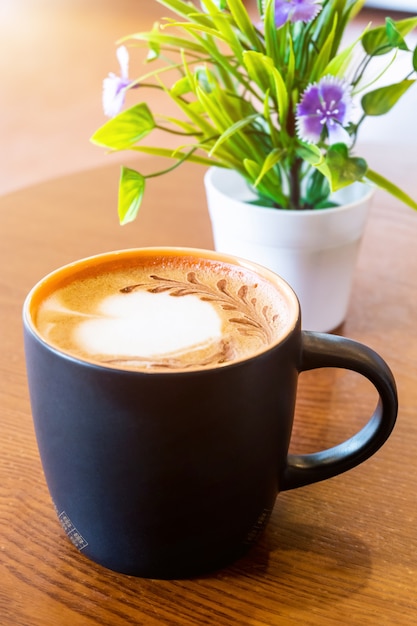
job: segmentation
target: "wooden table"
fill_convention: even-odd
[[[365,464],[334,479],[280,495],[269,525],[258,545],[243,559],[217,574],[192,580],[172,581],[143,580],[114,573],[90,562],[73,548],[57,521],[44,480],[33,431],[25,374],[21,332],[21,307],[27,291],[42,275],[69,261],[106,250],[145,245],[213,246],[199,167],[186,165],[167,177],[151,181],[139,221],[121,229],[116,216],[118,166],[110,164],[105,168],[72,175],[0,198],[0,335],[0,623],[4,626],[115,626],[128,624],[156,626],[212,624],[218,626],[399,625],[410,626],[417,618],[417,328],[417,214],[378,191],[360,255],[349,316],[341,332],[373,347],[390,363],[399,385],[400,409],[397,426],[387,444]],[[333,445],[359,429],[373,408],[375,397],[370,385],[358,376],[330,369],[301,375],[292,451],[307,452]],[[392,176],[417,195],[415,163],[401,152],[402,160],[394,159]],[[378,164],[384,167],[387,152],[382,146],[369,146]]]

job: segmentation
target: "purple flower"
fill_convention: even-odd
[[[278,29],[280,27],[288,21],[295,22],[301,21],[304,22],[308,22],[314,19],[321,9],[322,0],[275,0],[275,22]]]
[[[103,91],[102,100],[104,113],[109,117],[113,117],[120,113],[124,104],[126,90],[132,82],[128,79],[128,74],[129,54],[126,46],[121,46],[116,50],[116,54],[120,67],[120,77],[113,73],[109,73],[108,77],[103,80]]]
[[[301,100],[296,109],[297,134],[301,140],[311,143],[318,143],[323,135],[323,131],[327,130],[329,143],[346,142],[347,138],[347,131],[343,128],[349,120],[352,107],[352,101],[349,85],[342,80],[330,75],[324,77],[317,83],[309,85],[304,92]]]

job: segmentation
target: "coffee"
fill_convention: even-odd
[[[213,572],[239,558],[257,538],[268,521],[278,493],[334,476],[363,462],[383,445],[395,423],[397,408],[395,382],[385,362],[367,347],[342,337],[302,331],[297,298],[289,286],[276,275],[256,265],[216,252],[169,248],[115,252],[80,261],[60,269],[40,281],[27,296],[23,310],[25,355],[34,424],[45,475],[58,518],[72,543],[87,557],[117,572],[150,578],[181,578]],[[334,448],[307,455],[289,454],[299,372],[324,367],[345,367],[370,379],[380,398],[375,413],[361,430]]]
[[[205,368],[240,360],[261,352],[288,332],[293,316],[289,298],[283,289],[250,269],[217,259],[204,258],[191,252],[147,249],[106,255],[98,260],[89,259],[54,273],[45,279],[34,301],[32,313],[37,331],[47,343],[78,358],[116,368],[152,371]]]

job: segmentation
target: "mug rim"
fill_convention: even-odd
[[[268,268],[260,264],[238,256],[213,250],[195,247],[169,246],[146,246],[120,249],[103,252],[77,259],[54,269],[45,275],[35,283],[26,296],[23,305],[23,322],[26,329],[49,350],[69,360],[87,367],[97,368],[109,371],[136,375],[141,374],[153,376],[169,376],[183,374],[196,374],[224,369],[244,363],[268,353],[277,346],[285,342],[301,322],[301,314],[299,300],[293,289],[285,279]],[[111,365],[76,355],[75,353],[56,346],[43,337],[37,328],[35,323],[32,309],[35,296],[52,280],[71,276],[74,270],[84,268],[93,263],[110,261],[116,259],[132,258],[142,256],[158,255],[196,257],[200,257],[213,261],[219,261],[234,266],[249,270],[260,275],[263,279],[277,287],[282,294],[289,313],[288,320],[279,336],[265,347],[251,354],[226,362],[200,367],[179,368],[171,371],[136,369]]]

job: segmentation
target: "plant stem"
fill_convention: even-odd
[[[297,157],[291,165],[289,174],[290,198],[290,208],[292,209],[299,210],[301,207],[301,194],[300,185],[301,175],[302,159]]]
[[[297,210],[301,208],[301,171],[303,162],[301,158],[295,156],[295,153],[289,160],[288,182],[289,186],[289,208]],[[289,109],[286,128],[289,137],[296,137],[296,122],[295,118],[294,107],[290,105]]]

